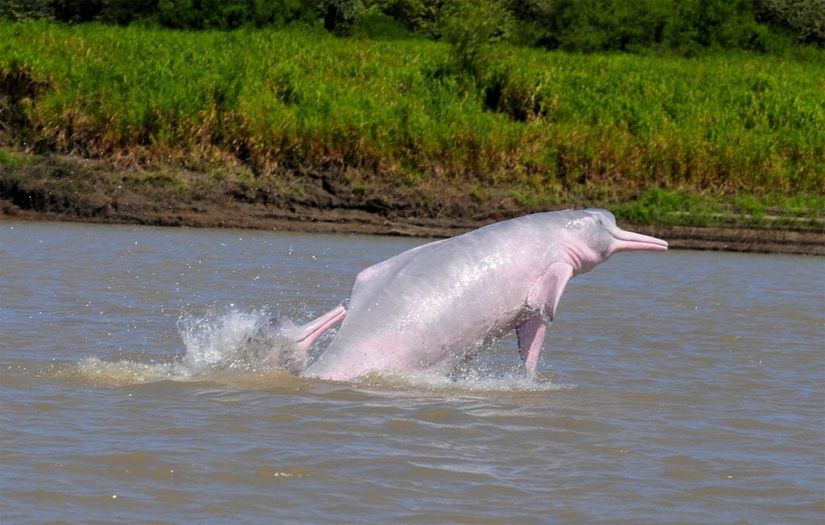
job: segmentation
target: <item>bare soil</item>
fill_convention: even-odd
[[[0,165],[0,219],[70,221],[202,227],[247,228],[288,231],[377,234],[425,237],[446,237],[528,212],[505,195],[482,202],[457,187],[406,187],[373,181],[353,187],[345,172],[332,168],[318,172],[290,172],[266,177],[254,176],[239,167],[213,171],[177,167],[154,169],[72,157],[47,156],[13,167]],[[666,239],[675,248],[816,255],[825,255],[825,232],[731,227],[719,228],[622,224],[626,228]]]

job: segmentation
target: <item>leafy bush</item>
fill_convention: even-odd
[[[799,42],[815,44],[821,46],[825,46],[825,3],[821,0],[755,0],[759,19],[778,27],[784,28],[790,31]]]
[[[36,19],[53,18],[53,13],[50,0],[0,0],[0,18],[3,18],[20,21]]]
[[[400,33],[375,15],[383,14],[415,33],[436,39],[445,38],[453,42],[466,67],[477,58],[474,53],[480,48],[472,40],[481,41],[496,33],[507,33],[511,42],[525,45],[584,52],[662,50],[691,55],[708,48],[734,48],[758,51],[784,50],[794,38],[797,42],[825,46],[825,0],[650,0],[631,2],[624,0],[404,0],[0,0],[0,18],[17,20],[45,18],[74,23],[96,21],[126,25],[137,20],[158,23],[166,27],[196,29],[232,29],[243,26],[281,26],[296,21],[322,21],[328,30],[338,35],[353,34],[361,16],[370,19],[363,27],[383,26],[383,34]],[[469,28],[480,28],[480,35],[472,35]],[[368,28],[360,32],[361,36],[372,34]]]
[[[155,16],[162,26],[176,28],[209,29],[232,29],[249,25],[257,27],[272,26],[280,26],[294,21],[312,19],[317,15],[317,2],[309,0],[158,0]]]
[[[756,22],[752,0],[650,0],[643,2],[628,2],[620,0],[512,0],[511,10],[533,36],[536,44],[549,48],[591,52],[615,50],[632,51],[648,48],[675,50],[684,54],[692,54],[701,49],[710,47],[735,48],[764,51],[776,46],[767,28]]]
[[[354,25],[359,12],[363,7],[358,0],[322,0],[321,5],[325,29],[340,36],[345,36],[351,34]]]
[[[137,20],[155,21],[166,27],[196,29],[232,29],[242,26],[279,26],[299,20],[315,20],[319,14],[319,0],[0,0],[0,17],[21,20],[40,18],[51,18],[59,21],[75,23],[98,21],[110,23],[127,24]]]
[[[441,22],[441,33],[444,40],[451,44],[453,57],[459,70],[468,73],[478,79],[488,66],[489,45],[507,39],[511,28],[511,18],[509,13],[500,2],[493,0],[450,0],[447,4]]]
[[[375,0],[374,5],[387,15],[391,17],[412,31],[434,38],[439,37],[441,33],[440,23],[441,15],[448,0]]]
[[[383,12],[376,5],[359,12],[352,28],[352,35],[356,37],[391,40],[415,38],[415,36],[407,27]]]

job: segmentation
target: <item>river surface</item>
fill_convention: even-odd
[[[437,377],[370,377],[354,384],[301,379],[264,365],[261,334],[273,316],[305,321],[345,300],[358,270],[425,241],[402,238],[225,230],[5,222],[0,228],[0,522],[5,523],[824,523],[825,507],[825,262],[822,258],[681,251],[621,254],[569,284],[545,346],[536,380],[521,379],[515,338],[505,338],[481,355],[467,374],[454,380]]]

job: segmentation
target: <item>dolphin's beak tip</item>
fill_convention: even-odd
[[[669,249],[669,243],[666,241],[660,239],[656,239],[660,241],[660,242],[653,245],[652,244],[650,249],[654,251],[668,251]]]
[[[669,243],[665,240],[654,237],[621,230],[614,235],[617,241],[616,251],[667,251],[669,248]]]

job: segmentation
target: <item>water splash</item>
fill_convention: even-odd
[[[107,361],[92,357],[83,359],[76,363],[55,367],[54,372],[55,376],[65,381],[98,386],[105,386],[114,387],[168,380],[188,380],[189,374],[178,362],[164,363],[151,362],[143,363],[129,360]]]
[[[177,328],[185,351],[165,362],[128,360],[106,361],[94,357],[54,368],[54,375],[64,380],[99,386],[122,386],[163,381],[209,381],[240,385],[273,386],[296,379],[306,366],[306,356],[286,335],[294,325],[290,319],[272,314],[267,309],[244,312],[233,309],[223,312],[211,311],[201,315],[184,315],[179,319]],[[550,378],[526,379],[519,365],[505,366],[494,364],[481,359],[451,374],[424,371],[405,373],[373,373],[353,382],[354,387],[451,393],[466,392],[519,392],[552,391],[572,387],[553,383]]]
[[[271,378],[287,375],[295,376],[303,369],[305,356],[282,332],[293,325],[291,319],[274,317],[266,310],[247,312],[232,310],[222,313],[212,311],[201,316],[183,315],[178,323],[178,330],[184,345],[184,353],[175,357],[168,362],[140,362],[132,360],[107,361],[92,357],[68,365],[57,367],[53,374],[62,379],[103,386],[118,386],[163,381],[213,381],[235,383],[243,383],[253,378],[264,376]]]
[[[521,369],[516,367],[501,370],[497,370],[484,366],[463,372],[460,376],[455,376],[425,372],[391,373],[371,373],[356,382],[363,386],[382,388],[424,390],[428,392],[455,393],[478,392],[540,392],[573,389],[575,385],[554,383],[550,377],[527,378]]]
[[[301,373],[305,365],[305,356],[284,333],[294,325],[289,318],[275,318],[267,311],[240,312],[233,310],[225,314],[219,315],[211,314],[200,317],[185,316],[180,320],[178,328],[186,349],[182,364],[195,375],[220,371],[233,371],[253,373],[281,370],[295,374]]]

